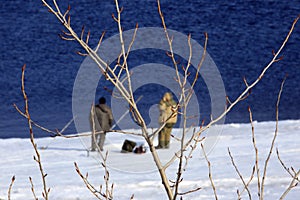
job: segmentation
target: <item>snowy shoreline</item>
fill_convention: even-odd
[[[96,187],[103,183],[103,170],[100,165],[101,161],[97,153],[87,153],[85,149],[89,142],[89,137],[82,139],[75,138],[71,139],[45,137],[34,139],[38,145],[45,172],[47,184],[51,188],[50,199],[78,199],[95,199],[75,171],[74,162],[76,162],[83,174],[89,173],[89,179]],[[124,154],[120,153],[122,142],[126,139],[134,137],[115,133],[109,133],[104,149],[109,153],[108,163],[110,175],[110,183],[114,183],[114,199],[129,199],[133,193],[136,199],[167,199],[149,150],[146,154]],[[255,159],[251,135],[251,126],[248,122],[244,124],[225,124],[222,128],[222,132],[214,138],[217,143],[211,148],[208,157],[212,165],[212,175],[219,199],[237,199],[236,190],[241,190],[243,185],[232,165],[226,148],[229,148],[240,171],[247,181],[251,174]],[[7,191],[13,175],[17,178],[11,190],[11,199],[33,199],[28,176],[32,177],[37,196],[41,198],[42,184],[37,164],[33,159],[34,152],[29,139],[11,138],[9,139],[0,139],[1,158],[0,173],[0,199],[7,199]],[[198,149],[194,153],[183,176],[183,181],[180,188],[182,192],[199,187],[203,189],[188,195],[183,199],[214,199],[208,176],[207,163]],[[282,160],[288,167],[292,167],[297,171],[300,167],[300,140],[299,136],[300,130],[300,120],[285,120],[279,122],[279,130],[275,145],[278,149]],[[292,177],[282,168],[274,149],[268,168],[265,190],[265,199],[278,199],[289,184]],[[261,172],[273,138],[275,127],[275,122],[254,122],[254,128],[259,155]],[[158,150],[161,159],[164,163],[175,153],[179,145],[172,139],[170,150]],[[257,183],[256,176],[249,187],[253,198],[257,200]],[[300,187],[298,186],[289,193],[286,199],[297,199],[300,194]],[[166,172],[171,178],[175,178],[176,163]],[[180,129],[173,129],[173,135],[180,134]],[[210,131],[214,134],[214,128],[221,128],[215,125]],[[244,192],[242,197],[248,198],[248,194]]]

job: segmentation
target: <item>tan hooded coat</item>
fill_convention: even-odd
[[[166,123],[171,123],[175,124],[177,121],[177,112],[176,107],[177,103],[174,101],[171,93],[167,92],[163,97],[159,104],[160,115],[159,118],[159,123],[162,124],[166,121],[168,122]]]

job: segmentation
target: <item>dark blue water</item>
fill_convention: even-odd
[[[26,62],[26,89],[29,100],[31,117],[40,124],[51,129],[61,129],[72,117],[72,96],[73,84],[78,70],[84,58],[74,53],[81,48],[75,43],[63,41],[58,36],[62,27],[53,15],[48,12],[41,2],[34,0],[26,1],[1,1],[0,8],[0,25],[1,29],[0,38],[1,43],[0,50],[0,138],[29,136],[26,120],[13,109],[14,102],[23,110],[24,104],[21,90],[21,68]],[[209,36],[208,51],[221,73],[225,86],[227,95],[233,100],[245,86],[242,79],[245,75],[250,83],[255,78],[272,58],[272,49],[277,50],[295,19],[300,12],[300,1],[261,0],[257,1],[206,1],[202,0],[180,1],[162,0],[161,4],[168,28],[187,34],[191,33],[193,38],[202,44],[204,40],[203,32],[207,32]],[[249,121],[247,107],[251,106],[255,120],[262,121],[274,120],[276,97],[283,77],[288,74],[280,105],[280,119],[300,119],[300,113],[300,76],[300,68],[299,64],[300,56],[300,27],[298,23],[290,40],[282,53],[283,60],[275,64],[262,80],[260,84],[253,89],[250,97],[236,106],[226,118],[227,123],[236,122],[240,123]],[[79,32],[83,24],[91,31],[90,45],[95,47],[102,31],[106,30],[106,38],[118,33],[116,23],[111,19],[111,14],[115,13],[114,1],[100,1],[92,0],[76,1],[70,0],[72,21],[74,29]],[[124,8],[122,15],[124,31],[134,28],[136,23],[141,27],[161,27],[161,22],[157,10],[156,0],[125,0],[119,2]],[[142,87],[136,92],[145,96],[139,106],[145,114],[150,106],[158,101],[165,89],[155,85],[147,89]],[[48,136],[48,134],[35,129],[36,136]],[[58,1],[63,10],[67,8],[67,1]],[[66,133],[72,133],[76,132],[75,126],[71,125]],[[149,56],[142,58],[140,62],[148,63]],[[104,91],[99,93],[97,97],[103,95],[109,98],[108,94]],[[202,104],[209,104],[209,97]],[[209,109],[203,111],[209,116]]]

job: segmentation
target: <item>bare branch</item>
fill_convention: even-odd
[[[50,12],[54,14],[57,18],[64,26],[72,36],[84,49],[95,62],[101,71],[102,73],[106,71],[107,63],[101,59],[97,53],[86,44],[86,41],[81,40],[72,28],[70,24],[70,16],[68,16],[68,20],[64,17],[68,14],[70,10],[70,5],[68,8],[65,14],[64,15],[60,12],[56,12],[45,0],[42,0],[42,1],[46,7],[50,10]],[[111,68],[108,68],[109,72],[110,73],[106,75],[107,80],[114,84],[114,85],[122,95],[123,96],[125,97],[129,104],[133,103],[129,100],[130,96],[128,92],[122,83],[121,84],[112,70]],[[63,39],[65,39],[69,40],[71,38],[67,38],[63,37]]]
[[[22,68],[22,76],[21,81],[22,79],[22,85],[21,89],[22,91],[25,104],[25,113],[28,123],[30,135],[30,140],[34,149],[36,156],[35,160],[37,161],[42,178],[43,186],[43,193],[42,193],[45,200],[48,200],[48,197],[49,189],[47,189],[46,180],[46,175],[43,168],[40,155],[34,140],[34,133],[33,133],[31,120],[29,112],[28,99],[25,90],[25,74],[26,64],[24,64]]]
[[[63,16],[64,21],[65,21],[65,17],[69,14],[71,7],[69,4],[68,7],[66,11]],[[60,13],[59,10],[58,13]],[[42,0],[42,1],[43,1],[44,0]]]
[[[132,91],[131,82],[131,73],[128,67],[127,59],[134,41],[137,29],[137,26],[128,49],[125,48],[125,44],[123,36],[123,28],[121,24],[121,15],[123,8],[119,8],[118,0],[115,0],[117,16],[112,15],[113,18],[117,23],[119,33],[121,48],[120,55],[117,63],[114,67],[110,67],[97,53],[104,35],[102,35],[97,46],[96,51],[90,48],[88,44],[90,33],[88,33],[86,40],[83,40],[83,31],[79,37],[71,26],[69,11],[70,11],[70,5],[63,15],[56,4],[55,5],[57,12],[44,0],[42,0],[49,10],[54,14],[67,30],[69,34],[64,34],[63,39],[71,40],[74,39],[81,45],[86,52],[98,66],[101,71],[104,75],[106,79],[112,83],[120,94],[128,103],[137,124],[141,126],[141,134],[145,139],[149,146],[163,183],[169,199],[175,199],[178,192],[179,183],[183,180],[181,176],[183,159],[188,159],[192,156],[185,157],[183,153],[193,141],[196,143],[201,141],[200,135],[204,131],[224,117],[236,104],[249,96],[251,90],[262,78],[266,72],[274,62],[281,60],[282,59],[278,57],[289,38],[299,18],[299,16],[294,22],[286,38],[277,52],[275,53],[273,58],[266,67],[265,66],[257,79],[251,84],[249,84],[245,81],[246,88],[235,101],[231,102],[228,108],[218,117],[214,119],[212,118],[208,125],[200,128],[199,132],[194,132],[193,136],[187,141],[185,141],[187,113],[186,112],[186,107],[192,94],[192,90],[185,87],[185,81],[182,82],[180,75],[179,77],[178,63],[175,58],[172,45],[173,37],[169,35],[161,9],[159,0],[157,1],[159,14],[161,18],[162,23],[169,46],[169,52],[168,54],[171,58],[176,71],[176,77],[175,78],[178,82],[182,93],[179,102],[183,111],[184,125],[181,143],[181,149],[175,155],[173,159],[179,158],[179,162],[176,181],[174,190],[172,190],[165,172],[167,165],[163,166],[153,145],[153,136],[165,126],[165,124],[158,129],[153,134],[149,135],[144,120],[139,111]],[[208,37],[205,33],[205,46],[192,87],[196,82],[198,78],[198,73],[205,57],[206,48]],[[182,68],[185,72],[185,79],[190,75],[188,71],[190,64],[190,59],[189,60],[187,66]],[[217,200],[217,197],[211,176],[210,163],[205,155],[208,162],[210,179]],[[190,35],[188,41],[190,49],[190,57],[191,59],[192,54],[190,40]],[[105,161],[107,154],[106,156],[102,155],[103,161],[103,166],[105,169]],[[122,80],[120,78],[124,71],[127,77]],[[79,175],[81,174],[76,163],[74,164]],[[107,172],[105,175],[105,182],[109,176]],[[82,176],[86,184],[89,185],[86,179]],[[192,151],[195,146],[191,146]],[[108,186],[105,193],[107,194]],[[95,136],[97,134],[93,131]],[[125,85],[126,81],[128,84]],[[204,152],[203,145],[202,148]]]
[[[127,52],[126,59],[128,58],[130,52],[135,40],[138,28],[138,24],[136,24],[136,25],[133,36],[132,35],[132,39],[129,45]]]
[[[292,189],[298,185],[299,181],[299,179],[298,179],[300,175],[300,170],[298,170],[298,171],[293,178],[289,186],[284,192],[281,196],[280,199],[281,200],[283,200],[286,196]]]
[[[69,33],[64,30],[62,30],[63,34],[70,37],[73,37],[71,33]]]
[[[91,133],[87,133],[75,134],[71,134],[65,135],[60,132],[56,132],[52,137],[56,137],[71,138],[85,137],[90,136],[93,134]],[[140,133],[131,132],[120,130],[110,130],[105,133],[107,133],[111,132],[116,133],[126,134],[129,135],[142,136],[142,134]],[[103,133],[103,131],[97,131],[96,130],[95,135]]]
[[[118,19],[114,16],[116,15],[112,14],[112,18],[117,22],[118,22]]]
[[[59,11],[60,13],[60,10],[58,5],[56,1],[57,0],[53,0],[53,2],[58,13]]]
[[[260,181],[260,175],[259,164],[258,160],[259,162],[258,153],[258,149],[256,145],[256,141],[254,132],[254,128],[252,114],[250,107],[248,107],[249,115],[252,131],[252,141],[255,152],[255,166],[257,178],[258,193],[258,197],[260,197],[261,186]]]
[[[85,29],[85,26],[82,26],[82,31],[81,32],[80,39],[83,40],[84,33]]]
[[[177,79],[180,86],[181,88],[182,84],[180,78],[180,76],[178,68],[178,64],[175,58],[175,57],[172,44],[172,39],[169,35],[165,22],[163,14],[161,9],[160,2],[161,1],[157,0],[158,10],[161,20],[162,24],[166,37],[167,40],[169,45],[169,55],[172,60],[175,70]]]
[[[197,70],[195,74],[195,77],[191,86],[191,90],[189,94],[187,96],[188,101],[192,96],[192,91],[194,87],[198,80],[199,73],[202,66],[206,57],[207,49],[208,39],[208,35],[207,33],[203,34],[205,35],[205,39],[202,55],[199,63],[197,67]]]
[[[31,177],[29,177],[29,180],[31,185],[31,189],[34,199],[34,200],[38,200],[38,198],[36,196],[33,182]]]
[[[300,181],[299,179],[300,171],[299,169],[297,173],[292,167],[293,174],[291,171],[283,162],[279,155],[279,153],[278,148],[276,151],[278,159],[283,167],[292,178],[292,180],[289,186],[288,187],[281,196],[280,199],[280,200],[284,199],[287,194],[295,187],[297,186]]]
[[[69,14],[68,16],[68,20],[67,23],[69,27],[71,24],[71,18]]]
[[[249,185],[252,181],[254,177],[255,171],[255,165],[252,170],[251,176],[250,177],[247,183],[246,184],[248,188],[249,186]],[[246,189],[246,187],[244,187],[242,191],[239,193],[242,194]]]
[[[280,89],[277,100],[276,107],[276,126],[275,131],[272,142],[270,148],[269,153],[266,160],[265,161],[263,174],[262,178],[261,187],[261,193],[260,200],[264,199],[263,198],[264,192],[264,184],[266,177],[268,164],[272,153],[273,151],[274,146],[275,142],[278,132],[279,113],[279,105],[281,96],[283,89],[284,84],[286,79],[286,77],[284,77],[283,81],[282,81]]]
[[[63,128],[61,131],[53,131],[42,126],[38,124],[31,119],[30,120],[32,124],[33,125],[40,129],[44,131],[53,134],[50,136],[54,137],[59,135],[63,135],[62,134],[70,125],[74,120],[74,118],[72,118]],[[13,104],[14,107],[19,113],[20,114],[27,119],[28,119],[27,115],[20,110],[16,104]]]
[[[75,167],[76,171],[84,182],[86,186],[90,191],[97,199],[101,200],[102,192],[97,190],[92,184],[91,185],[87,179],[87,176],[84,176],[81,172],[76,162],[74,162]]]
[[[105,34],[105,30],[104,32],[102,32],[100,39],[99,38],[98,44],[95,50],[95,52],[99,52],[98,51],[100,47]]]
[[[30,122],[35,126],[39,128],[44,131],[54,134],[56,134],[56,132],[48,129],[42,126],[41,126],[33,121],[34,120],[30,119]],[[20,110],[16,104],[13,104],[14,107],[19,113],[20,114],[27,119],[28,119],[28,118],[25,113],[24,113]]]
[[[243,184],[245,189],[247,190],[248,194],[250,200],[252,199],[250,191],[246,182],[245,181],[243,177],[238,169],[238,168],[234,161],[233,156],[232,156],[229,148],[228,147],[228,152],[231,159],[232,165],[234,166],[235,170],[239,176]],[[240,198],[240,195],[238,192],[239,196]],[[250,180],[252,179],[251,177]],[[249,181],[248,184],[250,183]]]
[[[280,157],[279,152],[279,151],[276,147],[276,151],[278,159],[280,162],[282,166],[292,178],[294,178],[296,173],[293,171],[295,173],[293,174],[290,170],[284,163]],[[297,178],[298,182],[300,182],[299,178],[298,180]]]
[[[214,194],[216,200],[218,200],[218,199],[215,186],[212,178],[211,167],[210,161],[209,161],[205,151],[204,148],[203,144],[201,144],[202,151],[204,155],[208,165],[209,173],[209,177],[211,184]]]
[[[76,39],[74,38],[70,38],[66,37],[61,34],[58,34],[61,39],[68,41],[74,41]]]
[[[183,86],[185,86],[187,82],[187,79],[190,73],[188,72],[190,65],[191,67],[192,51],[191,38],[191,34],[189,34],[188,37],[189,54],[188,62],[186,67],[184,66],[182,66],[182,68],[184,72]]]
[[[248,87],[249,87],[248,83],[246,79],[246,77],[244,77],[243,80],[247,88]]]
[[[87,53],[83,53],[79,51],[76,51],[77,54],[81,56],[85,56],[84,57],[89,55]]]
[[[9,186],[8,193],[8,200],[12,199],[11,198],[11,193],[12,187],[15,181],[15,176],[13,176],[11,180],[11,182]]]
[[[86,42],[84,43],[88,44],[90,36],[90,30],[89,30],[87,35],[86,38]]]
[[[185,195],[198,191],[202,189],[203,188],[199,187],[194,189],[193,189],[186,192],[181,192],[177,194],[181,196]]]
[[[257,79],[253,82],[236,98],[228,107],[225,111],[216,118],[210,121],[206,126],[202,128],[199,132],[200,133],[206,130],[214,124],[223,118],[226,114],[230,112],[232,108],[244,98],[254,86],[258,84],[270,67],[275,63],[277,58],[282,51],[289,39],[294,29],[296,24],[298,21],[300,17],[299,15],[294,21],[286,37],[278,50],[274,55],[274,56],[270,62],[265,66],[260,74]]]

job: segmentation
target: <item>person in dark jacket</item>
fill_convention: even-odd
[[[105,143],[106,132],[107,132],[111,129],[113,121],[113,117],[111,109],[106,103],[106,99],[102,96],[99,100],[99,104],[96,105],[92,108],[94,114],[92,114],[92,109],[91,111],[89,119],[90,121],[90,126],[92,134],[92,145],[91,150],[95,152],[96,146],[96,141],[101,151],[103,151],[104,141]],[[94,117],[94,121],[93,119],[92,117]]]

